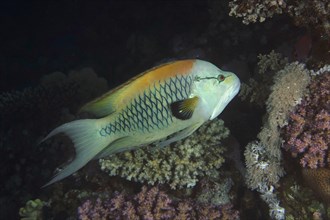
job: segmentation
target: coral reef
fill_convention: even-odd
[[[269,215],[276,219],[284,219],[285,210],[279,205],[279,201],[274,191],[274,186],[284,174],[284,171],[280,164],[281,154],[276,157],[269,155],[269,149],[260,142],[252,142],[247,145],[244,153],[246,164],[247,169],[246,178],[246,182],[249,188],[253,190],[257,190],[261,194],[261,198],[268,204],[269,208]],[[278,145],[273,147],[279,147]]]
[[[288,62],[287,58],[283,57],[283,55],[272,50],[269,54],[259,54],[258,57],[259,61],[258,62],[258,69],[254,77],[249,79],[248,83],[242,83],[241,88],[239,95],[243,100],[247,100],[251,103],[261,106],[265,105],[267,99],[270,93],[270,89],[273,84],[273,80],[274,76],[279,70],[283,69]]]
[[[297,176],[293,175],[287,175],[281,182],[281,190],[282,188],[281,197],[281,205],[285,208],[286,214],[285,212],[286,219],[291,220],[299,219],[304,220],[308,220],[312,219],[314,220],[321,219],[325,219],[326,213],[326,207],[317,199],[312,190],[304,186],[306,184],[301,184],[296,180],[298,180]],[[313,185],[317,185],[314,181]]]
[[[284,69],[277,72],[274,77],[275,84],[271,88],[271,92],[266,103],[267,109],[267,115],[263,127],[258,135],[259,141],[250,143],[247,147],[244,156],[245,154],[248,176],[247,174],[247,180],[248,186],[252,189],[256,189],[262,183],[269,186],[278,183],[279,177],[283,175],[283,170],[280,166],[281,156],[281,152],[280,148],[281,144],[280,132],[280,128],[286,125],[286,120],[290,111],[298,104],[310,79],[308,70],[304,68],[304,65],[295,62],[290,64],[286,65]]]
[[[330,202],[330,185],[329,181],[330,175],[330,169],[326,168],[320,168],[316,169],[304,168],[302,171],[303,176],[305,180],[309,186],[315,193],[315,194],[325,202],[328,203]]]
[[[281,176],[283,176],[284,172],[280,165],[281,156],[279,155],[275,158],[270,156],[266,146],[262,145],[262,143],[258,142],[252,142],[247,145],[244,153],[246,164],[247,171],[246,178],[246,183],[252,190],[259,189],[261,185],[267,185],[265,186],[276,184],[279,180]]]
[[[285,210],[284,208],[280,206],[280,202],[278,198],[277,199],[277,194],[273,191],[275,190],[273,186],[267,187],[268,186],[263,186],[258,188],[258,190],[261,195],[261,198],[268,204],[269,208],[269,215],[274,219],[285,219]]]
[[[283,137],[285,141],[283,146],[287,151],[291,152],[292,156],[300,158],[300,163],[302,167],[316,168],[327,166],[330,160],[329,156],[330,138],[330,72],[326,72],[317,76],[316,76],[309,86],[309,92],[295,110],[295,111],[290,114],[289,123],[283,130]]]
[[[62,108],[72,104],[73,100],[76,106],[78,106],[87,101],[105,92],[108,88],[106,80],[97,76],[93,69],[89,68],[84,68],[78,71],[72,71],[67,75],[60,72],[55,72],[45,76],[40,81],[40,85],[33,87],[27,88],[22,91],[17,91],[7,92],[0,94],[0,104],[1,118],[8,120],[14,118],[25,118],[38,117],[47,113],[59,111]]]
[[[270,216],[276,219],[284,219],[284,209],[279,206],[279,201],[275,193],[275,187],[278,182],[280,177],[284,175],[284,171],[281,165],[282,154],[281,153],[281,145],[282,141],[280,135],[280,129],[287,124],[287,119],[290,112],[300,101],[310,80],[310,73],[303,64],[294,62],[288,64],[282,69],[276,72],[273,77],[274,85],[271,86],[270,93],[266,102],[267,113],[264,119],[263,127],[257,136],[259,140],[249,143],[247,146],[244,153],[247,169],[246,182],[249,188],[255,189],[261,193],[261,198],[270,206]],[[278,66],[277,62],[272,66]],[[266,62],[261,62],[258,64],[262,64]]]
[[[76,95],[77,85],[72,83],[67,82],[61,85],[46,87],[40,85],[36,87],[27,88],[22,91],[18,91],[6,92],[0,94],[0,105],[1,117],[5,120],[11,119],[14,117],[21,118],[26,119],[24,118],[37,117],[41,112],[46,112],[52,109],[59,109],[64,106]]]
[[[312,76],[315,76],[323,74],[327,72],[330,72],[330,65],[324,65],[324,66],[317,70],[316,71],[312,70],[311,73]]]
[[[146,219],[141,216],[151,212],[153,216],[157,212],[161,214],[168,210],[173,210],[172,214],[176,216],[180,213],[179,208],[179,204],[188,204],[189,209],[197,213],[192,215],[201,215],[200,211],[213,212],[224,213],[225,215],[214,219],[227,219],[231,217],[235,219],[230,213],[234,214],[238,217],[238,212],[233,210],[232,206],[233,198],[233,181],[229,179],[231,172],[226,172],[219,177],[204,178],[192,189],[170,190],[169,187],[163,186],[152,187],[146,185],[141,189],[141,184],[137,184],[123,179],[119,177],[111,177],[103,172],[96,172],[93,170],[91,174],[96,181],[91,181],[91,179],[85,180],[81,178],[74,183],[70,182],[55,184],[52,188],[52,194],[49,201],[49,205],[42,210],[44,219],[52,219],[60,215],[62,219],[76,219],[79,215],[82,219],[131,219],[125,216],[124,209],[128,212],[132,204],[136,210],[136,215],[140,215],[138,219]],[[153,209],[157,205],[162,205],[161,209]],[[175,218],[155,218],[152,219],[173,219]],[[165,203],[170,197],[171,203]],[[113,206],[119,207],[114,212]],[[98,169],[96,163],[93,169]],[[191,217],[191,219],[198,219],[198,217]],[[152,201],[153,205],[147,207]],[[77,209],[80,205],[80,208],[77,214]],[[219,216],[219,214],[215,213],[214,216]],[[149,203],[144,203],[147,199]],[[206,214],[203,219],[207,219]],[[118,215],[118,218],[113,217]],[[230,215],[225,218],[227,214]],[[72,187],[73,185],[78,187]],[[209,210],[211,208],[215,210]]]
[[[85,201],[78,209],[78,218],[82,220],[97,219],[179,219],[239,219],[237,211],[233,210],[230,205],[212,206],[205,204],[199,204],[190,200],[173,201],[164,191],[162,191],[157,187],[150,188],[143,186],[141,192],[132,197],[127,196],[122,193],[116,193],[113,197],[106,199],[102,199],[98,198],[94,201],[90,200]]]
[[[230,198],[229,193],[233,185],[233,180],[229,178],[224,178],[226,179],[222,179],[215,181],[211,181],[201,180],[200,184],[200,188],[201,189],[197,190],[196,201],[199,203],[209,203],[213,205],[222,205],[230,203]],[[216,179],[218,178],[213,178]]]
[[[44,198],[44,194],[42,195],[40,188],[49,178],[55,166],[66,161],[66,156],[74,153],[69,151],[70,141],[62,137],[59,137],[43,145],[38,145],[38,140],[40,140],[50,128],[60,121],[66,122],[76,117],[69,112],[75,112],[81,103],[85,102],[107,89],[107,84],[106,80],[96,75],[91,68],[85,68],[78,71],[72,72],[68,74],[58,73],[54,73],[46,75],[40,80],[40,84],[34,87],[27,88],[22,91],[13,91],[0,94],[0,132],[1,136],[0,149],[1,161],[7,166],[2,166],[0,172],[3,179],[0,191],[1,196],[0,203],[0,213],[11,213],[6,216],[1,216],[5,219],[12,219],[13,213],[17,216],[18,210],[27,199],[38,198]],[[37,212],[29,213],[31,208],[37,204],[38,209],[38,200],[29,202],[30,208],[26,207],[20,211],[22,218],[28,218],[28,215],[37,215]]]
[[[282,127],[286,125],[288,116],[290,112],[296,105],[300,103],[305,91],[307,86],[310,81],[309,70],[307,70],[303,64],[299,64],[298,62],[287,64],[284,69],[276,73],[274,80],[275,84],[271,88],[271,93],[266,103],[267,107],[268,119],[268,129],[274,132],[276,129],[276,134],[272,134],[267,132],[263,133],[262,131],[258,136],[263,143],[271,143],[268,145],[273,146],[277,144],[279,133],[278,127]],[[279,154],[279,152],[274,152],[273,155]],[[271,148],[269,152],[273,152]]]
[[[108,85],[107,80],[103,78],[98,76],[92,68],[83,68],[79,70],[75,70],[71,71],[66,75],[60,72],[55,72],[45,76],[41,78],[40,82],[41,86],[46,87],[58,86],[64,84],[64,85],[70,82],[78,86],[76,93],[77,93],[76,98],[78,98],[77,102],[85,102],[96,97],[105,92],[108,91]]]
[[[19,213],[20,218],[21,216],[21,220],[41,220],[43,219],[42,214],[42,209],[46,204],[45,202],[40,200],[41,199],[34,199],[36,200],[31,200],[27,201],[25,207],[20,208]]]
[[[36,7],[42,16],[28,16],[29,19],[16,19],[14,13],[33,14],[28,10],[5,10],[13,22],[4,26],[10,36],[4,38],[7,49],[3,51],[0,61],[2,69],[1,80],[2,90],[10,92],[0,94],[0,153],[3,165],[0,172],[3,179],[0,194],[0,216],[5,219],[18,218],[18,210],[30,199],[39,198],[50,203],[30,213],[25,206],[20,213],[22,219],[76,219],[78,214],[81,219],[128,219],[128,214],[139,219],[210,219],[210,215],[217,219],[234,219],[238,217],[227,203],[233,203],[240,211],[241,219],[326,219],[326,208],[321,201],[327,201],[329,185],[327,184],[330,155],[326,142],[318,141],[318,146],[307,141],[324,140],[327,131],[318,127],[326,124],[328,114],[321,111],[309,116],[302,116],[302,128],[293,116],[289,125],[301,130],[294,138],[296,146],[280,148],[284,135],[294,134],[280,128],[287,123],[287,107],[297,109],[291,115],[298,115],[300,96],[304,91],[290,92],[298,86],[305,85],[304,77],[289,75],[295,72],[311,73],[316,80],[324,73],[329,74],[329,66],[316,71],[308,71],[302,64],[290,63],[294,60],[306,63],[306,67],[316,69],[328,63],[330,55],[329,12],[329,0],[264,0],[232,0],[226,1],[212,0],[202,1],[196,0],[188,4],[178,0],[175,8],[170,1],[149,1],[145,4],[131,2],[129,7],[120,1],[114,1],[110,4],[43,4],[48,10]],[[51,127],[88,115],[75,114],[80,105],[106,91],[106,81],[87,68],[72,72],[66,70],[86,65],[91,66],[99,73],[110,73],[107,78],[112,87],[159,61],[196,57],[211,61],[225,70],[235,72],[245,84],[241,87],[241,97],[244,101],[235,100],[222,115],[231,132],[231,139],[236,139],[236,144],[228,139],[221,141],[228,132],[218,120],[206,125],[189,138],[161,149],[147,146],[138,150],[119,154],[99,161],[93,161],[70,177],[49,187],[40,189],[49,179],[54,169],[74,156],[71,140],[61,135],[41,145],[36,144]],[[237,168],[244,151],[247,170]],[[290,150],[304,143],[305,149],[295,154]],[[40,75],[55,70],[63,71],[47,75],[38,82]],[[141,183],[154,185],[160,183],[155,189],[148,185],[141,190]],[[218,216],[227,210],[236,215]],[[308,153],[318,148],[321,153],[317,155]],[[310,189],[304,185],[300,170],[303,175]],[[316,134],[310,139],[304,138],[308,133]],[[317,169],[310,169],[312,164],[316,164]],[[31,29],[32,24],[37,24],[36,29]],[[275,49],[268,54],[257,55]],[[307,101],[302,100],[301,106]]]
[[[284,10],[283,9],[287,7],[286,1],[282,0],[264,0],[266,1],[258,0],[234,0],[229,3],[230,11],[229,15],[231,16],[242,17],[243,19],[243,23],[246,24],[258,22],[262,22],[266,20],[266,18],[270,18],[274,16],[276,14],[282,14]]]
[[[284,13],[290,15],[293,19],[295,24],[299,26],[303,26],[312,29],[317,30],[324,34],[324,38],[330,35],[330,17],[329,13],[330,9],[330,3],[326,0],[315,0],[307,1],[295,0],[291,1],[277,0],[267,0],[263,1],[259,0],[234,0],[229,3],[230,11],[229,15],[243,18],[243,23],[246,24],[258,22],[262,22],[266,20],[266,18],[270,18],[277,14],[281,14]]]
[[[293,18],[296,25],[306,27],[310,29],[313,29],[321,33],[325,37],[329,39],[330,31],[330,5],[329,1],[325,0],[318,0],[304,1],[294,0],[287,8],[287,13]]]
[[[225,128],[222,120],[215,120],[205,124],[189,137],[170,146],[158,149],[152,149],[152,146],[144,147],[134,151],[120,153],[100,160],[101,169],[107,172],[112,176],[119,175],[129,180],[133,180],[138,182],[147,183],[152,185],[156,183],[165,183],[170,185],[173,189],[185,187],[191,187],[195,185],[199,177],[213,175],[215,170],[221,166],[224,160],[222,155],[226,148],[221,145],[221,140],[229,135],[229,130]]]

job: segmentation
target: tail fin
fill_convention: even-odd
[[[52,180],[42,187],[45,187],[66,177],[70,175],[75,172],[81,168],[97,155],[101,151],[108,146],[111,141],[110,139],[105,137],[101,137],[98,132],[99,123],[100,119],[83,119],[64,124],[56,128],[47,136],[42,140],[42,142],[51,137],[59,133],[64,133],[70,137],[74,144],[76,152],[76,155],[73,161],[61,171],[54,176]]]

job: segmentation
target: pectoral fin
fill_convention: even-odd
[[[187,120],[191,118],[196,107],[198,103],[199,99],[196,95],[195,97],[178,101],[175,102],[170,105],[171,111],[173,116],[179,119],[183,120]]]

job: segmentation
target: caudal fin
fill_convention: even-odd
[[[98,131],[99,129],[98,123],[100,119],[83,119],[64,124],[56,128],[46,137],[42,141],[42,142],[51,137],[59,133],[64,133],[70,137],[73,142],[75,147],[76,153],[74,160],[61,171],[54,176],[52,180],[42,187],[45,187],[66,177],[70,175],[75,172],[81,168],[92,159],[101,151],[109,145],[110,139],[105,137],[100,136]]]

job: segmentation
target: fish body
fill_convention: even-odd
[[[68,176],[83,167],[88,161],[124,151],[135,149],[141,146],[153,143],[161,148],[190,135],[205,122],[218,116],[238,92],[240,87],[240,81],[235,74],[221,70],[209,62],[198,60],[181,60],[161,65],[151,69],[133,78],[127,82],[83,106],[81,111],[93,113],[99,119],[86,119],[78,120],[64,124],[54,129],[44,140],[49,138],[59,133],[64,133],[70,137],[74,144],[76,151],[76,156],[74,160],[54,177],[47,185],[51,184]]]

